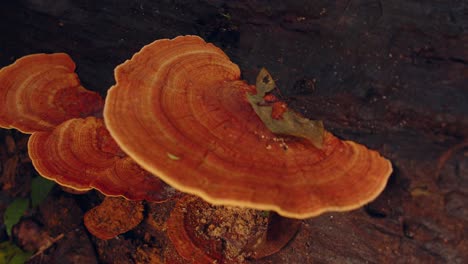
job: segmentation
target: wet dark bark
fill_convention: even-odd
[[[0,67],[7,65],[23,55],[40,52],[68,52],[76,62],[80,79],[88,89],[99,91],[104,96],[113,82],[113,69],[146,44],[156,39],[186,34],[197,34],[220,47],[240,66],[246,79],[252,82],[260,67],[267,67],[291,106],[309,117],[324,120],[327,129],[341,137],[355,140],[379,151],[393,162],[395,170],[385,191],[378,199],[364,208],[348,213],[330,213],[308,220],[294,241],[283,251],[258,263],[383,263],[429,263],[434,262],[461,263],[468,258],[468,49],[468,3],[462,0],[440,1],[396,0],[382,1],[373,0],[255,1],[156,1],[22,0],[18,1],[3,1],[0,5]],[[12,197],[27,193],[28,179],[34,172],[25,156],[24,136],[12,131],[1,130],[0,173],[4,190],[1,195],[0,213]],[[7,149],[7,143],[13,137],[17,149]],[[9,180],[15,184],[6,189]],[[133,240],[144,239],[134,235]]]

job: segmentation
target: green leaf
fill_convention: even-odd
[[[26,252],[25,252],[11,242],[9,241],[5,241],[7,242],[0,243],[0,263],[11,264],[22,264],[26,262],[32,255],[32,253]]]
[[[31,200],[32,206],[33,208],[37,206],[42,202],[44,201],[48,194],[55,184],[54,182],[46,179],[42,177],[37,177],[32,179],[31,192]]]
[[[294,136],[308,139],[316,148],[322,148],[324,132],[323,121],[311,120],[306,118],[288,108],[282,115],[281,119],[273,119],[272,114],[273,109],[272,105],[265,101],[264,96],[276,88],[276,84],[271,76],[265,68],[263,67],[257,77],[256,84],[257,94],[248,94],[247,98],[249,102],[258,116],[271,132],[278,134]]]
[[[19,222],[20,219],[28,208],[29,203],[28,199],[22,198],[17,198],[8,206],[4,214],[4,222],[8,236],[11,236],[11,230],[14,225]]]

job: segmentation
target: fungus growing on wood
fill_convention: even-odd
[[[71,118],[89,116],[101,110],[103,102],[99,94],[85,89],[80,82],[75,72],[75,64],[67,54],[61,53],[53,54],[35,54],[22,57],[12,64],[0,70],[0,128],[15,128],[25,133],[50,130],[61,123]]]
[[[176,193],[172,188],[142,169],[127,156],[120,149],[111,137],[105,127],[102,119],[93,117],[71,119],[61,124],[51,131],[33,133],[30,138],[28,144],[29,155],[36,170],[44,177],[76,190],[87,190],[94,188],[107,195],[116,196],[120,195],[132,200],[165,201]]]
[[[104,103],[98,93],[87,90],[81,86],[78,77],[74,72],[75,64],[67,54],[61,53],[54,54],[33,54],[21,58],[11,65],[0,69],[0,127],[7,128],[15,128],[26,133],[33,133],[29,140],[29,153],[36,170],[44,177],[55,181],[61,185],[79,191],[95,188],[108,195],[121,195],[127,198],[137,200],[165,200],[173,194],[173,189],[168,186],[142,169],[121,151],[109,134],[105,127],[102,119],[88,116],[99,115]]]
[[[117,197],[106,197],[102,203],[88,211],[84,216],[84,223],[90,233],[99,238],[104,240],[111,239],[118,235],[126,232],[136,227],[143,219],[143,213],[144,207],[142,202],[129,201],[125,199]]]
[[[265,124],[254,110],[248,97],[257,93],[254,87],[240,80],[240,70],[220,49],[196,36],[186,36],[173,39],[158,40],[146,46],[129,60],[115,69],[116,84],[109,90],[104,109],[104,118],[111,135],[122,149],[145,169],[181,191],[197,195],[211,203],[219,205],[229,205],[275,211],[284,216],[296,218],[305,218],[315,216],[325,211],[341,211],[355,209],[374,199],[383,189],[392,170],[390,162],[365,146],[349,141],[342,141],[323,129],[318,141],[302,137],[275,134]],[[280,110],[275,110],[275,119],[280,120],[283,113],[287,111],[283,105]]]
[[[167,222],[167,228],[168,236],[179,255],[190,263],[243,263],[250,259],[259,259],[276,253],[288,243],[296,233],[301,223],[299,220],[280,217],[276,213],[236,207],[212,206],[195,196],[187,195],[180,199],[173,210]]]

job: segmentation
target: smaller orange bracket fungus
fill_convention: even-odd
[[[128,231],[136,227],[143,219],[143,213],[144,207],[142,202],[134,202],[118,197],[106,197],[102,203],[88,211],[84,216],[84,223],[88,230],[95,236],[101,239],[106,240],[111,239],[120,234]]]
[[[167,222],[167,227],[168,236],[179,255],[190,263],[244,263],[250,260],[263,258],[279,251],[291,240],[298,230],[301,220],[283,218],[274,213],[236,207],[213,206],[195,196],[187,195],[178,201]]]
[[[71,118],[80,117],[86,117],[102,110],[103,101],[97,93],[87,90],[81,85],[75,71],[75,64],[67,54],[61,53],[53,54],[35,54],[22,57],[12,64],[0,70],[0,128],[15,128],[25,133],[50,130],[61,123]]]
[[[100,116],[103,106],[103,101],[99,94],[85,89],[81,84],[75,71],[75,63],[67,54],[61,53],[53,54],[35,54],[22,57],[12,64],[0,70],[0,128],[15,128],[25,133],[32,133],[29,142],[29,154],[36,169],[42,176],[55,181],[63,186],[80,191],[96,188],[106,195],[121,196],[134,200],[164,201],[174,194],[174,190],[142,169],[121,151],[109,134],[105,127],[102,119],[92,116]]]
[[[147,172],[142,169],[129,157],[123,153],[109,134],[105,127],[102,119],[93,117],[71,119],[59,125],[51,131],[33,133],[30,138],[28,144],[29,155],[36,170],[44,177],[55,181],[61,185],[78,190],[87,190],[94,188],[107,195],[114,196],[123,196],[132,200],[139,200],[162,201],[167,200],[175,194],[175,190]]]
[[[286,105],[280,103],[268,110],[275,121],[292,121],[304,131],[309,130],[306,135],[272,130],[257,114],[252,97],[259,93],[267,93],[269,89],[259,90],[240,79],[240,70],[220,49],[196,36],[182,36],[171,40],[167,39],[158,40],[146,46],[129,60],[115,69],[116,83],[108,92],[104,108],[104,119],[111,135],[126,153],[145,169],[181,191],[197,195],[213,204],[236,206],[275,211],[284,216],[294,218],[305,218],[315,216],[326,211],[341,211],[355,209],[373,200],[383,190],[392,171],[391,163],[376,152],[352,141],[342,141],[323,129],[321,122],[307,121],[289,111]],[[254,100],[265,100],[262,95]],[[287,116],[297,116],[291,120]]]

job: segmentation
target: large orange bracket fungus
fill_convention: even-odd
[[[374,199],[383,190],[392,171],[391,163],[376,152],[354,142],[340,140],[327,131],[318,129],[320,139],[281,135],[273,133],[264,123],[254,110],[247,97],[257,94],[257,90],[240,79],[240,70],[220,49],[196,36],[185,36],[172,39],[158,40],[146,46],[129,60],[115,69],[116,84],[109,90],[104,109],[104,118],[111,135],[126,153],[145,169],[181,191],[197,195],[213,204],[238,206],[264,210],[273,210],[284,216],[295,218],[305,218],[314,216],[326,211],[342,211],[357,208]],[[274,119],[280,119],[288,110],[285,104],[276,104],[273,115]]]
[[[0,69],[0,128],[15,128],[25,133],[50,130],[61,123],[71,118],[88,116],[101,111],[103,102],[99,94],[88,90],[81,86],[78,76],[74,73],[75,64],[67,54],[61,53],[53,54],[33,54],[21,58],[11,65]]]

